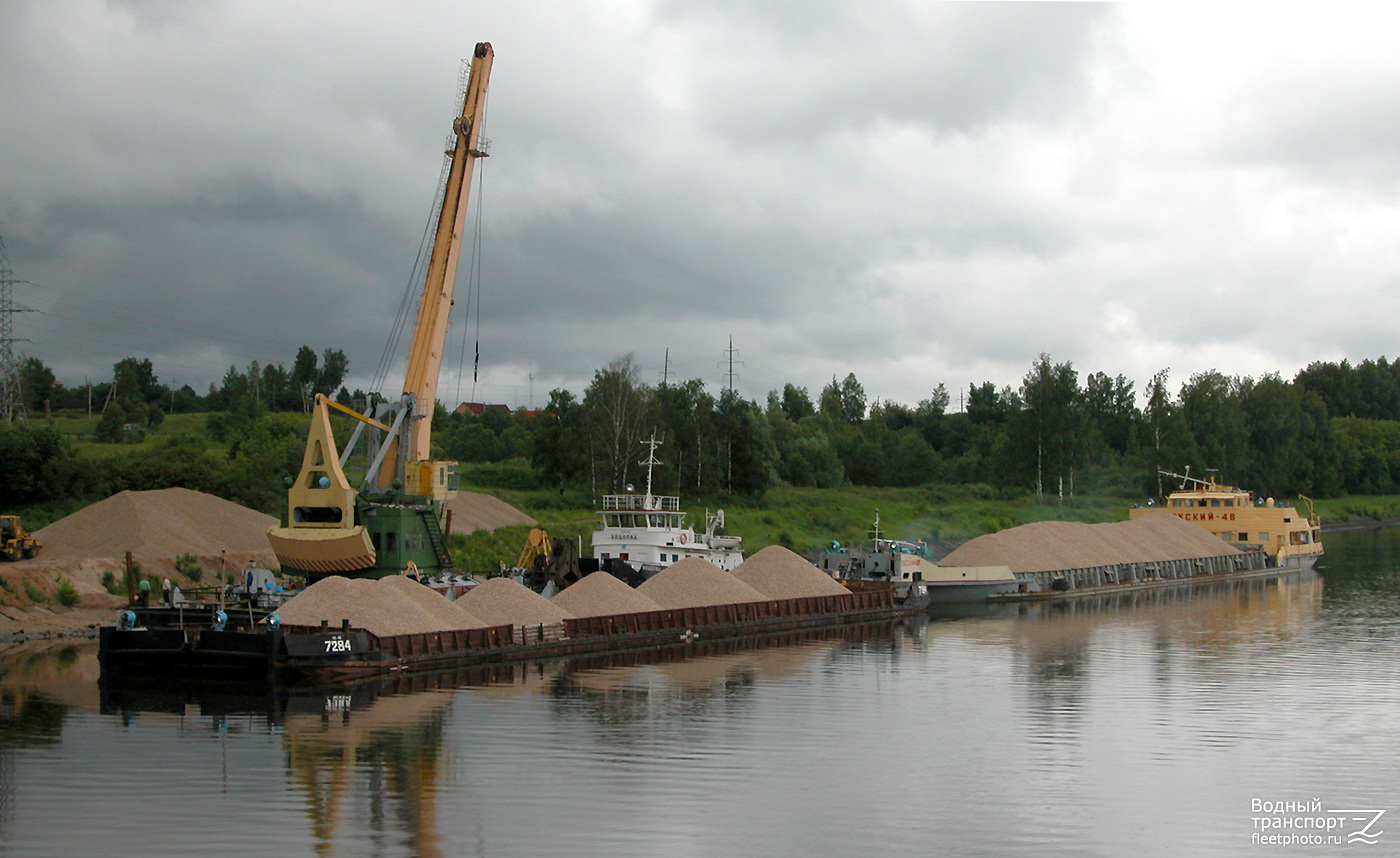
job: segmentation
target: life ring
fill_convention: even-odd
[[[679,543],[684,544],[688,541],[686,536],[683,532],[679,537]]]

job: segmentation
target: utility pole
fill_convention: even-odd
[[[14,342],[29,342],[15,337],[13,331],[13,314],[17,312],[34,312],[31,308],[15,303],[12,296],[12,287],[17,283],[28,283],[14,279],[2,237],[0,237],[0,422],[9,423],[17,419],[24,420],[26,416],[18,370],[13,349]]]
[[[725,377],[725,391],[732,395],[725,398],[726,402],[733,399],[735,372],[735,364],[743,365],[743,361],[734,359],[737,352],[733,345],[733,338],[730,334],[728,347],[725,351],[726,360],[721,362],[722,367],[727,366]],[[732,435],[726,430],[724,455],[725,463],[725,476],[726,490],[732,490]]]
[[[733,340],[732,335],[729,336],[729,347],[725,350],[726,360],[721,362],[720,367],[728,366],[725,375],[725,390],[733,391],[735,375],[735,363],[742,367],[745,361],[734,359],[737,352],[733,345]]]

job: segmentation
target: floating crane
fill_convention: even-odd
[[[494,53],[490,44],[482,41],[475,46],[461,113],[454,121],[455,142],[413,337],[401,400],[380,403],[371,418],[318,394],[299,474],[290,481],[284,522],[268,531],[269,541],[284,571],[305,574],[311,582],[330,575],[374,577],[400,573],[412,565],[425,574],[452,567],[443,518],[444,503],[456,495],[459,475],[457,462],[431,459],[430,442],[437,387],[475,161],[486,154],[481,147],[480,126]],[[363,434],[370,463],[360,487],[352,487],[343,469]],[[330,419],[332,409],[348,415],[358,422],[343,452],[337,447]]]

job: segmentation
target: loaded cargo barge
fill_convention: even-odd
[[[508,625],[452,631],[379,636],[344,622],[338,627],[277,626],[265,618],[234,628],[226,618],[221,629],[214,612],[185,609],[177,620],[168,610],[129,610],[126,622],[99,630],[99,654],[104,675],[158,674],[167,676],[244,677],[288,682],[349,680],[376,675],[472,666],[559,656],[624,651],[700,640],[717,641],[759,634],[817,629],[891,620],[922,613],[928,602],[916,598],[897,604],[892,588],[822,596],[566,619],[561,622],[526,626]]]
[[[951,565],[1006,565],[1018,581],[1015,591],[990,597],[990,601],[1009,601],[1061,599],[1172,587],[1186,587],[1217,582],[1271,577],[1290,570],[1261,549],[1245,550],[1182,518],[1160,511],[1118,522],[1097,524],[1045,520],[973,539],[941,561]]]
[[[1243,554],[1236,558],[1207,558],[1200,560],[1178,560],[1149,563],[1131,563],[1023,574],[1017,577],[1024,582],[1020,590],[988,597],[988,601],[997,602],[1043,600],[1110,595],[1166,588],[1202,586],[1225,582],[1269,579],[1299,572],[1297,567],[1281,568],[1269,565],[1259,554]]]
[[[519,660],[421,671],[402,671],[326,684],[273,684],[254,678],[179,676],[156,682],[142,681],[142,676],[103,676],[99,682],[100,708],[103,714],[138,712],[187,713],[192,705],[203,715],[247,714],[265,716],[270,723],[281,724],[289,717],[308,716],[319,719],[329,712],[348,713],[368,707],[377,699],[472,686],[512,685],[539,675],[540,663]],[[673,664],[697,658],[733,656],[820,642],[872,643],[892,641],[901,622],[897,620],[719,639],[703,638],[685,642],[677,640],[660,646],[584,654],[562,661],[561,674],[577,674],[606,669]]]

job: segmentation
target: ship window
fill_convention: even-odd
[[[1225,541],[1233,541],[1233,534],[1229,533],[1222,533],[1221,538]]]
[[[1248,533],[1238,533],[1238,541],[1244,542],[1248,542]]]
[[[1268,532],[1259,532],[1259,542],[1267,542],[1270,537]]]
[[[1203,507],[1207,505],[1207,500],[1203,498],[1197,501],[1197,505]]]
[[[1210,506],[1215,507],[1220,507],[1220,499],[1216,498],[1210,500]]]
[[[1234,506],[1234,498],[1228,498],[1224,500],[1224,506],[1229,507]]]

